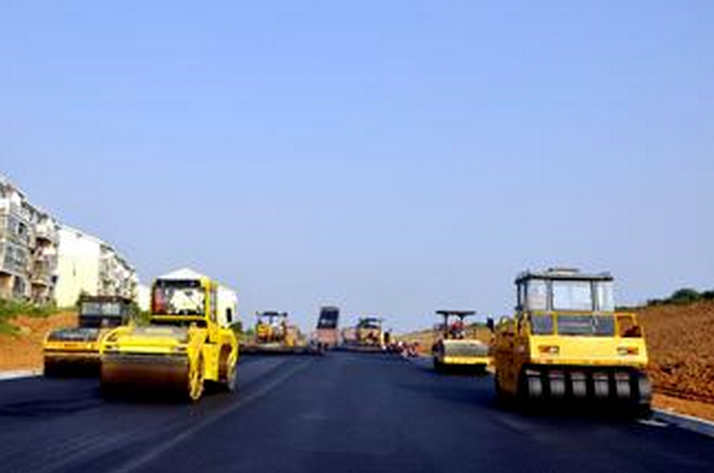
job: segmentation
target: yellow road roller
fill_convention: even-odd
[[[358,350],[381,352],[385,350],[385,334],[383,328],[383,320],[378,317],[363,317],[358,320],[355,331],[356,345]]]
[[[236,388],[236,366],[238,358],[238,344],[234,332],[218,320],[218,284],[206,277],[198,276],[194,278],[165,277],[155,280],[152,289],[152,310],[149,326],[128,325],[116,328],[103,339],[101,346],[101,372],[100,381],[103,394],[113,395],[119,392],[163,392],[195,402],[202,396],[206,383],[212,383],[230,392]]]
[[[134,315],[134,306],[131,300],[116,296],[81,296],[78,304],[78,326],[61,328],[48,332],[43,345],[44,374],[49,377],[54,376],[81,374],[97,374],[100,366],[100,345],[103,338],[114,328],[128,323]]]
[[[265,311],[261,312],[256,312],[256,323],[252,340],[249,340],[242,348],[242,354],[300,354],[310,352],[304,337],[300,332],[297,326],[289,324],[289,314],[286,312],[272,311]]]
[[[575,400],[616,401],[640,412],[648,412],[652,393],[651,385],[645,370],[648,358],[643,330],[637,321],[635,314],[616,312],[613,291],[614,279],[609,273],[586,274],[576,269],[553,268],[542,272],[524,272],[517,277],[517,310],[514,318],[503,318],[496,327],[493,349],[495,370],[495,386],[499,398],[515,400],[524,405],[543,400],[558,401]]]
[[[441,331],[441,337],[432,348],[433,361],[434,369],[439,372],[456,369],[467,370],[475,372],[485,372],[490,362],[488,345],[480,340],[467,336],[467,329],[465,325],[465,318],[474,315],[476,311],[452,310],[441,310],[436,313],[443,317],[443,323],[439,327]]]

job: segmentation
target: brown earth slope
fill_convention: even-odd
[[[650,361],[650,374],[657,391],[682,398],[714,403],[714,302],[707,301],[686,305],[667,305],[648,307],[637,311],[645,330]]]
[[[47,317],[32,317],[20,316],[12,320],[12,325],[19,327],[19,332],[14,334],[0,334],[0,370],[36,370],[42,368],[43,358],[42,349],[44,338],[49,331],[55,328],[77,325],[77,314],[70,312],[63,312]]]

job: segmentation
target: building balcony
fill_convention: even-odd
[[[0,198],[0,216],[8,215],[10,214],[20,216],[23,214],[21,206],[11,201],[7,198]]]
[[[35,261],[32,266],[31,277],[32,284],[53,285],[54,277],[57,267],[55,258],[43,257]]]
[[[0,214],[0,240],[9,240],[17,244],[25,246],[30,246],[34,244],[33,232],[31,232],[28,224],[20,220],[17,216],[14,215]]]
[[[45,243],[57,244],[59,241],[59,233],[56,224],[52,221],[47,221],[39,223],[35,227],[35,237],[38,244]]]
[[[18,275],[26,275],[28,272],[28,259],[26,250],[20,246],[4,241],[0,241],[0,272]]]

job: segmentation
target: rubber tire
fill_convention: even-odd
[[[636,384],[636,396],[640,403],[646,403],[648,406],[651,401],[652,397],[652,385],[650,380],[648,376],[644,373],[640,373],[637,377]]]
[[[629,400],[632,398],[633,392],[631,384],[631,380],[629,378],[625,380],[624,379],[620,380],[616,379],[615,384],[614,394],[617,399],[622,400]]]
[[[566,395],[566,381],[565,377],[558,377],[556,378],[548,378],[548,384],[550,396],[551,399],[564,399]]]
[[[571,376],[570,381],[570,385],[572,397],[576,399],[583,399],[587,398],[587,378],[579,379],[573,379]]]
[[[535,401],[542,400],[544,396],[543,382],[540,377],[532,376],[526,376],[526,384],[527,390],[526,395],[529,400]]]
[[[610,387],[610,381],[608,378],[604,379],[597,379],[593,378],[593,395],[595,399],[608,399],[612,395]]]

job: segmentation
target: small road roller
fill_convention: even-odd
[[[145,326],[129,325],[119,327],[110,332],[103,340],[101,346],[101,371],[100,380],[102,392],[111,396],[121,393],[163,392],[169,395],[175,395],[191,402],[199,400],[208,382],[228,391],[233,391],[236,386],[236,366],[238,358],[238,344],[234,331],[222,325],[218,316],[218,284],[206,277],[200,276],[189,279],[164,277],[156,280],[152,288],[150,324]]]
[[[493,349],[495,370],[495,388],[500,399],[513,400],[522,405],[533,405],[543,400],[559,405],[561,401],[610,401],[625,405],[634,412],[644,415],[649,412],[652,393],[651,384],[645,371],[648,361],[644,333],[634,314],[616,312],[613,291],[614,279],[609,273],[587,274],[575,269],[556,268],[541,272],[525,272],[516,277],[517,305],[515,318],[502,318],[496,326]]]
[[[84,295],[78,301],[78,326],[61,328],[49,332],[44,341],[43,348],[44,374],[49,377],[84,374],[98,375],[100,362],[100,346],[104,337],[114,328],[128,323],[135,314],[134,306],[131,300],[116,296],[92,296]]]
[[[489,345],[477,339],[468,337],[465,322],[466,317],[475,315],[475,311],[455,310],[441,310],[436,313],[443,317],[443,323],[439,327],[441,331],[441,337],[432,348],[433,361],[434,369],[438,372],[454,371],[458,369],[479,373],[485,373],[490,362],[489,353]]]

